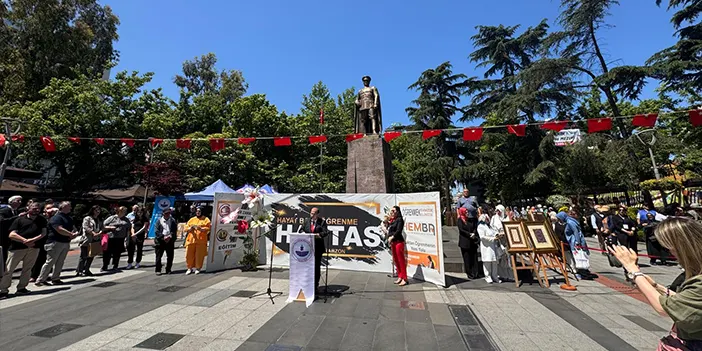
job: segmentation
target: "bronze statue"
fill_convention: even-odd
[[[382,127],[382,119],[380,99],[378,91],[375,86],[370,86],[371,79],[370,76],[364,76],[362,80],[365,88],[360,89],[355,101],[354,118],[354,133],[376,134],[380,134]]]

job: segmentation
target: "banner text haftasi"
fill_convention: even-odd
[[[354,204],[348,204],[329,196],[322,195],[311,197],[300,197],[298,207],[283,203],[275,203],[271,204],[276,222],[279,226],[276,237],[276,244],[277,248],[289,254],[289,241],[286,237],[292,233],[296,233],[300,231],[305,220],[310,217],[309,212],[314,207],[318,208],[322,217],[326,219],[328,229],[331,237],[325,240],[327,254],[345,261],[359,260],[370,265],[375,265],[379,263],[378,254],[386,250],[386,246],[383,240],[383,234],[380,230],[381,219],[358,207]],[[323,260],[327,260],[326,255]]]
[[[399,204],[405,217],[405,232],[408,267],[408,274],[417,279],[428,281],[441,285],[445,284],[442,256],[440,218],[438,218],[438,193],[413,194],[274,194],[265,196],[265,202],[270,208],[274,216],[277,227],[270,237],[275,242],[272,252],[275,265],[288,266],[290,234],[300,231],[312,208],[317,206],[321,217],[325,218],[330,235],[325,241],[329,257],[323,257],[324,264],[329,263],[330,268],[377,272],[392,272],[392,260],[390,251],[380,227],[382,220],[394,205]]]

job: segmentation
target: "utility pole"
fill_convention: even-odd
[[[154,155],[154,151],[157,146],[150,142],[149,144],[149,148],[148,163],[149,164],[153,163]],[[143,201],[142,208],[145,208],[147,200],[149,188],[148,181],[145,187],[145,192]]]
[[[10,118],[0,118],[0,121],[4,122],[5,144],[5,153],[3,161],[0,167],[0,187],[3,182],[7,166],[11,157],[11,153],[12,135],[19,133],[21,128],[21,124],[19,120]],[[17,127],[14,132],[11,131],[12,123],[16,123]]]

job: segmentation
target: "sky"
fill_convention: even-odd
[[[410,123],[404,110],[419,93],[407,89],[423,71],[450,60],[455,72],[473,76],[483,75],[467,57],[474,50],[470,39],[478,25],[522,25],[523,29],[537,24],[545,17],[555,29],[560,2],[556,0],[429,1],[397,0],[363,2],[347,1],[267,1],[103,0],[121,20],[116,48],[120,53],[119,65],[111,72],[124,71],[154,72],[155,76],[148,88],[162,87],[167,96],[177,100],[179,90],[173,83],[174,75],[181,73],[182,62],[212,51],[218,57],[217,69],[240,69],[249,85],[248,94],[263,93],[281,111],[298,114],[303,94],[308,94],[315,83],[322,81],[334,96],[350,87],[361,88],[361,76],[370,75],[381,96],[384,123]],[[615,65],[641,65],[654,53],[675,43],[674,30],[670,22],[671,13],[656,6],[654,0],[628,0],[612,10],[608,22],[615,25],[599,32],[600,43],[607,59]],[[648,85],[643,97],[653,97],[655,85]]]

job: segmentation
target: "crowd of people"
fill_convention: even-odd
[[[670,333],[660,340],[657,350],[702,350],[702,253],[699,249],[702,245],[702,223],[696,206],[684,209],[676,204],[666,206],[664,213],[659,213],[653,206],[645,205],[635,211],[630,212],[628,206],[620,202],[612,206],[593,206],[591,215],[585,216],[576,208],[565,206],[556,210],[541,205],[519,210],[498,205],[494,207],[479,205],[475,197],[471,197],[467,189],[456,203],[458,217],[459,245],[463,254],[465,270],[470,280],[483,276],[490,283],[509,279],[509,262],[503,260],[505,249],[502,220],[516,221],[521,220],[540,221],[548,217],[553,227],[555,236],[564,244],[566,263],[572,267],[577,267],[576,262],[571,262],[576,251],[580,250],[589,253],[584,233],[589,231],[596,235],[602,252],[610,258],[610,265],[623,268],[625,279],[633,284],[644,296],[656,312],[671,319],[674,323]],[[666,264],[675,259],[683,271],[670,286],[661,285],[640,270],[637,249],[639,238],[639,232],[643,232],[650,264]],[[585,280],[596,276],[585,269],[576,269],[577,275]],[[482,276],[478,266],[478,250],[481,257],[483,269]]]
[[[92,266],[94,258],[102,255],[101,273],[114,273],[120,271],[122,254],[127,253],[126,270],[140,269],[151,220],[145,209],[135,204],[130,211],[126,206],[118,207],[113,214],[102,216],[106,212],[100,205],[94,205],[82,216],[74,217],[72,205],[67,201],[56,203],[50,198],[42,203],[32,198],[23,206],[22,196],[11,196],[6,207],[0,208],[0,245],[2,249],[2,260],[0,284],[0,298],[8,297],[14,271],[21,266],[21,271],[15,294],[23,295],[31,292],[27,288],[30,283],[39,286],[65,284],[61,279],[64,264],[72,243],[76,240],[81,253],[75,271],[75,276],[93,276]],[[199,208],[193,208],[193,213],[185,228],[186,236],[184,243],[186,250],[187,275],[200,273],[204,264],[210,227],[210,221]],[[178,224],[171,214],[174,209],[168,207],[154,225],[155,273],[160,276],[163,268],[162,257],[166,254],[165,274],[171,274],[175,244],[177,240]]]

